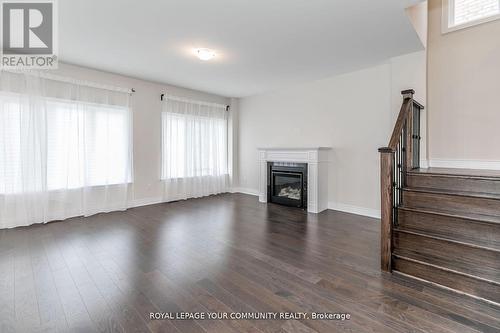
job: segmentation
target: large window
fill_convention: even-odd
[[[111,87],[54,75],[46,72],[13,72],[0,70],[0,228],[21,226],[78,216],[86,216],[101,212],[126,209],[132,196],[130,184],[132,180],[132,159],[131,110],[129,106],[130,90],[117,87]]]
[[[227,161],[227,112],[225,106],[221,105],[184,100],[179,98],[170,97],[165,101],[162,116],[162,179],[172,179],[202,177],[219,176],[228,174]]]
[[[483,23],[500,18],[500,0],[443,0],[443,32],[448,32]]]
[[[37,98],[40,106],[34,113],[28,110],[22,97],[16,94],[0,93],[0,146],[3,150],[0,154],[0,193],[8,194],[29,191],[71,189],[87,186],[95,186],[127,183],[131,181],[131,170],[128,166],[130,160],[129,133],[129,113],[126,107],[103,105],[50,98]]]

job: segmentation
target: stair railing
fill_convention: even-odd
[[[406,185],[406,174],[408,170],[419,168],[420,164],[420,112],[424,107],[413,99],[414,90],[402,90],[403,102],[394,128],[388,146],[379,148],[381,160],[381,270],[390,272],[392,269],[392,255],[393,227],[397,225],[397,209],[402,203],[403,199],[402,190]]]

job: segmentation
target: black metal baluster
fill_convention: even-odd
[[[399,169],[398,165],[399,161],[398,162],[399,156],[398,158],[399,152],[399,145],[398,145],[395,152],[394,156],[393,183],[393,225],[397,225],[397,216],[396,212],[397,202],[397,197],[398,177]]]
[[[412,109],[413,113],[413,131],[412,135],[413,143],[412,141],[413,149],[413,168],[419,168],[420,164],[419,158],[420,156],[420,138],[421,140],[420,133],[420,108],[419,106],[414,104]]]

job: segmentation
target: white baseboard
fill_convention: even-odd
[[[162,203],[163,201],[161,197],[151,197],[153,198],[148,198],[134,199],[129,206],[129,208],[132,208],[137,207],[150,205]]]
[[[330,202],[328,205],[328,209],[329,209],[360,215],[379,219],[381,214],[379,210],[375,209],[371,209],[347,204]],[[241,193],[256,196],[258,196],[258,190],[254,189],[236,187],[231,189],[231,193]]]
[[[330,202],[328,206],[329,209],[334,210],[365,216],[380,219],[381,215],[381,214],[380,210],[367,208],[341,203],[334,202]]]
[[[188,200],[193,198],[187,198],[183,196],[179,196],[181,197],[171,197],[167,199],[165,198],[159,197],[155,197],[136,199],[131,201],[128,208],[132,208],[136,207],[152,205],[162,203],[166,203],[181,200]],[[253,194],[240,191],[234,191],[234,189],[230,189],[230,190],[222,192],[223,193],[237,193],[235,192],[249,194],[255,195]]]
[[[231,193],[241,193],[250,195],[257,196],[259,195],[259,191],[255,189],[247,188],[235,187],[230,190]]]
[[[432,167],[448,168],[471,169],[496,170],[500,170],[500,161],[486,160],[454,160],[434,159],[429,160],[429,166]]]
[[[420,168],[428,168],[429,166],[429,161],[426,159],[422,160],[420,160]]]

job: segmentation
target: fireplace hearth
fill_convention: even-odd
[[[271,202],[288,206],[302,208],[307,209],[307,163],[275,162],[268,162],[268,202]]]

